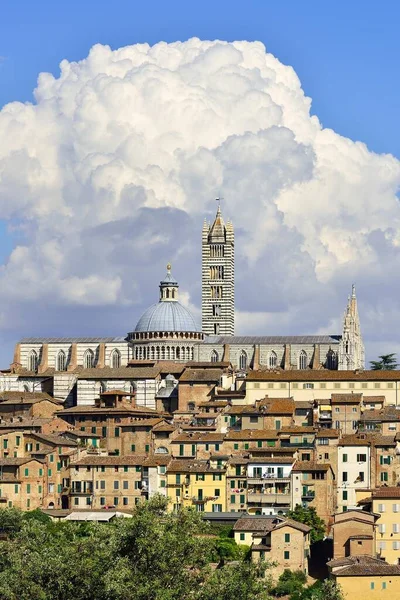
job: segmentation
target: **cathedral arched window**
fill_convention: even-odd
[[[66,371],[66,356],[64,351],[62,350],[60,351],[59,351],[57,356],[56,365],[58,371]]]
[[[170,360],[170,346],[167,346],[166,352],[166,356],[167,360]]]
[[[272,369],[277,367],[277,354],[273,351],[271,351],[269,355],[268,361],[268,365],[270,369]]]
[[[239,367],[241,370],[245,370],[247,367],[247,355],[245,351],[242,351],[239,358]]]
[[[103,382],[100,382],[100,394],[102,394],[106,392],[106,386],[105,382],[101,381]]]
[[[172,346],[171,349],[171,359],[174,360],[175,360],[175,346]]]
[[[176,359],[179,360],[180,358],[180,349],[178,346],[176,349]]]
[[[193,362],[194,358],[194,348],[192,348],[191,351],[191,359]]]
[[[215,350],[213,350],[211,354],[211,362],[215,363],[219,361],[219,359],[218,352]]]
[[[130,392],[131,394],[135,394],[136,392],[136,384],[133,382],[131,382],[130,385]]]
[[[120,368],[121,364],[121,355],[118,349],[114,349],[112,352],[111,357],[111,364],[112,368]]]
[[[38,356],[36,352],[37,351],[32,350],[29,355],[28,362],[28,369],[31,371],[36,371],[38,367]]]
[[[165,360],[165,346],[162,346],[161,351],[161,359],[164,360]]]
[[[160,358],[160,348],[158,345],[156,348],[156,359],[159,360]]]
[[[336,353],[332,350],[330,350],[327,355],[326,367],[331,370],[335,370],[337,367],[337,357]]]
[[[307,353],[303,350],[302,350],[299,356],[299,369],[303,370],[308,368],[308,362]]]
[[[190,352],[190,347],[187,347],[186,350],[186,360],[189,361],[190,361],[191,357]]]
[[[155,348],[153,345],[151,348],[151,359],[155,359]]]
[[[94,354],[92,350],[90,349],[88,349],[84,354],[84,359],[83,364],[84,362],[84,368],[89,369],[93,368],[94,366]]]

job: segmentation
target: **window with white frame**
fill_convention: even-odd
[[[219,361],[218,351],[214,350],[213,351],[211,354],[211,362],[215,363]]]

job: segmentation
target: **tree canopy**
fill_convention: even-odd
[[[397,369],[398,365],[396,355],[396,353],[389,353],[391,354],[378,356],[379,360],[375,361],[370,361],[371,370],[392,370]]]
[[[300,505],[296,505],[294,510],[288,511],[287,517],[296,521],[307,525],[311,527],[310,540],[312,544],[323,539],[324,538],[326,529],[325,522],[318,516],[314,507],[309,507],[305,508]]]

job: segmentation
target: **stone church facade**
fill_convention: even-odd
[[[354,285],[345,313],[342,335],[274,336],[234,336],[234,235],[232,223],[224,223],[219,206],[213,225],[204,225],[202,238],[203,252],[202,277],[202,328],[198,326],[191,312],[179,302],[179,284],[172,274],[169,264],[164,278],[160,283],[159,300],[144,312],[133,331],[122,337],[76,338],[24,338],[16,346],[11,372],[24,374],[27,390],[34,391],[36,377],[54,376],[54,396],[66,398],[73,387],[78,371],[80,380],[85,380],[85,372],[89,374],[86,385],[93,393],[108,389],[122,389],[129,391],[135,384],[128,372],[129,365],[146,361],[211,362],[230,362],[236,370],[245,372],[249,369],[308,369],[351,370],[364,368],[364,347],[361,334],[356,295]],[[220,291],[213,296],[212,287],[219,287]],[[88,402],[92,392],[87,394]]]

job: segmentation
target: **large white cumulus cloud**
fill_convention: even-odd
[[[400,265],[399,205],[396,195],[400,180],[400,164],[393,156],[372,154],[364,144],[341,137],[310,115],[310,99],[305,96],[295,70],[282,64],[259,43],[190,40],[183,43],[128,46],[115,51],[97,44],[81,63],[62,62],[59,78],[43,72],[39,77],[34,104],[9,103],[0,112],[0,216],[10,221],[17,230],[17,245],[0,271],[2,296],[1,327],[14,339],[23,334],[122,333],[132,328],[141,310],[157,296],[156,286],[167,260],[172,260],[187,302],[197,310],[200,298],[200,234],[203,218],[213,218],[215,194],[224,195],[223,212],[233,220],[236,229],[238,330],[251,333],[340,331],[341,315],[350,283],[357,280],[365,335],[377,348],[393,349],[395,321],[399,318],[397,275]]]

